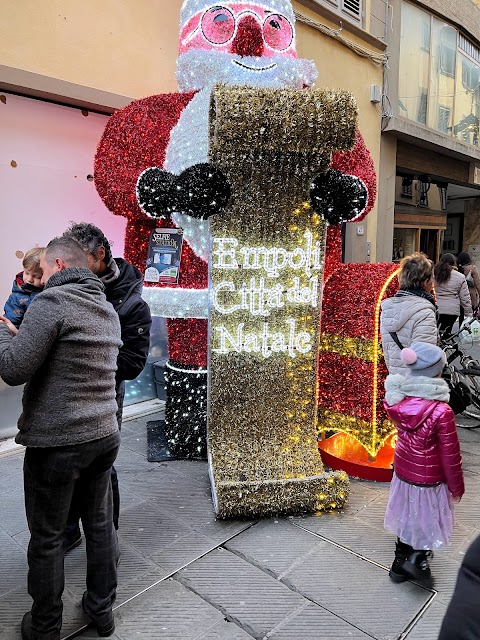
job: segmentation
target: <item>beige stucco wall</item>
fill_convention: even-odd
[[[379,105],[370,103],[370,85],[382,85],[382,67],[365,58],[358,55],[335,38],[325,35],[297,20],[297,45],[300,56],[315,60],[319,73],[317,87],[340,88],[350,90],[356,98],[359,110],[359,126],[374,161],[378,179],[381,129],[380,124],[381,119]],[[378,209],[377,204],[365,220],[359,224],[364,228],[365,233],[359,237],[356,232],[358,225],[354,223],[347,225],[346,259],[353,262],[367,262],[367,242],[370,242],[370,262],[376,262],[377,246],[383,242],[377,242],[377,213]],[[334,29],[339,27],[297,3],[294,3],[295,8],[312,18]],[[348,32],[346,24],[342,36],[378,54],[382,52],[373,48],[371,44],[367,44],[358,37]]]
[[[111,98],[109,106],[118,107],[134,98],[176,90],[175,69],[178,43],[180,0],[59,0],[0,0],[0,83],[12,82],[11,77],[23,76],[16,84],[27,94],[31,75],[40,89],[44,78],[48,98],[58,86],[59,99],[81,88],[80,98],[88,101],[88,91],[91,90],[93,104],[101,104],[107,94],[122,96],[123,102]],[[380,111],[369,99],[371,84],[382,85],[382,68],[356,54],[337,40],[297,21],[297,42],[300,56],[315,60],[319,70],[318,86],[351,90],[358,102],[360,127],[378,170],[380,145]],[[360,262],[366,260],[366,242],[371,241],[371,260],[375,262],[377,217],[376,208],[368,215],[364,236],[356,236],[355,225],[350,225],[347,259]],[[339,26],[294,1],[294,8],[334,29]],[[341,35],[371,49],[359,36],[349,33],[346,25]],[[8,71],[10,79],[1,76]]]
[[[11,67],[120,95],[138,98],[161,92],[176,90],[175,63],[178,45],[179,11],[183,0],[63,0],[0,0],[0,65]]]

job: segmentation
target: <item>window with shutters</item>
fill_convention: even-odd
[[[424,125],[447,136],[452,136],[467,144],[480,148],[480,47],[457,28],[425,10],[407,1],[401,3],[400,58],[399,62],[397,115]]]
[[[438,105],[438,119],[437,130],[444,133],[450,133],[451,131],[450,121],[451,111],[449,107]]]
[[[316,0],[318,4],[321,4],[329,8],[334,7],[339,14],[351,20],[356,23],[361,25],[363,16],[363,0]]]

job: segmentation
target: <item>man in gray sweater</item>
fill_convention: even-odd
[[[116,416],[115,379],[118,351],[121,344],[118,315],[104,295],[102,282],[88,269],[86,254],[76,240],[62,237],[50,241],[41,259],[44,289],[31,304],[18,331],[3,317],[0,322],[0,375],[8,385],[26,384],[23,396],[23,410],[18,422],[17,442],[26,446],[24,465],[24,487],[26,515],[31,536],[28,552],[28,589],[33,601],[32,609],[23,618],[21,630],[23,640],[59,640],[62,621],[62,595],[64,587],[64,567],[63,540],[66,523],[75,482],[81,486],[81,514],[87,545],[87,588],[82,601],[83,609],[96,626],[100,636],[109,636],[115,631],[112,607],[116,592],[117,539],[112,519],[111,467],[118,453],[119,437]]]

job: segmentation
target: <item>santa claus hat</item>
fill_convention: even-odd
[[[200,11],[204,11],[210,8],[221,6],[222,4],[216,3],[211,0],[185,0],[182,6],[180,16],[180,28],[182,29],[191,17]],[[267,0],[262,2],[261,0],[252,0],[253,3],[263,7],[273,12],[284,15],[292,24],[296,23],[292,5],[290,0]],[[230,0],[225,0],[224,6],[228,7],[232,4],[236,4]]]

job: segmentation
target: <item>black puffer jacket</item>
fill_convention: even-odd
[[[458,576],[453,596],[445,615],[438,640],[478,640],[480,636],[480,616],[479,612],[480,592],[480,535],[471,545],[465,555]]]
[[[120,272],[118,279],[105,285],[105,292],[107,299],[113,306],[118,313],[121,327],[121,337],[123,345],[120,349],[117,363],[118,367],[116,377],[118,383],[125,380],[133,380],[141,373],[145,365],[149,349],[150,330],[152,321],[148,305],[141,297],[143,282],[142,275],[138,269],[121,258],[114,258]]]

